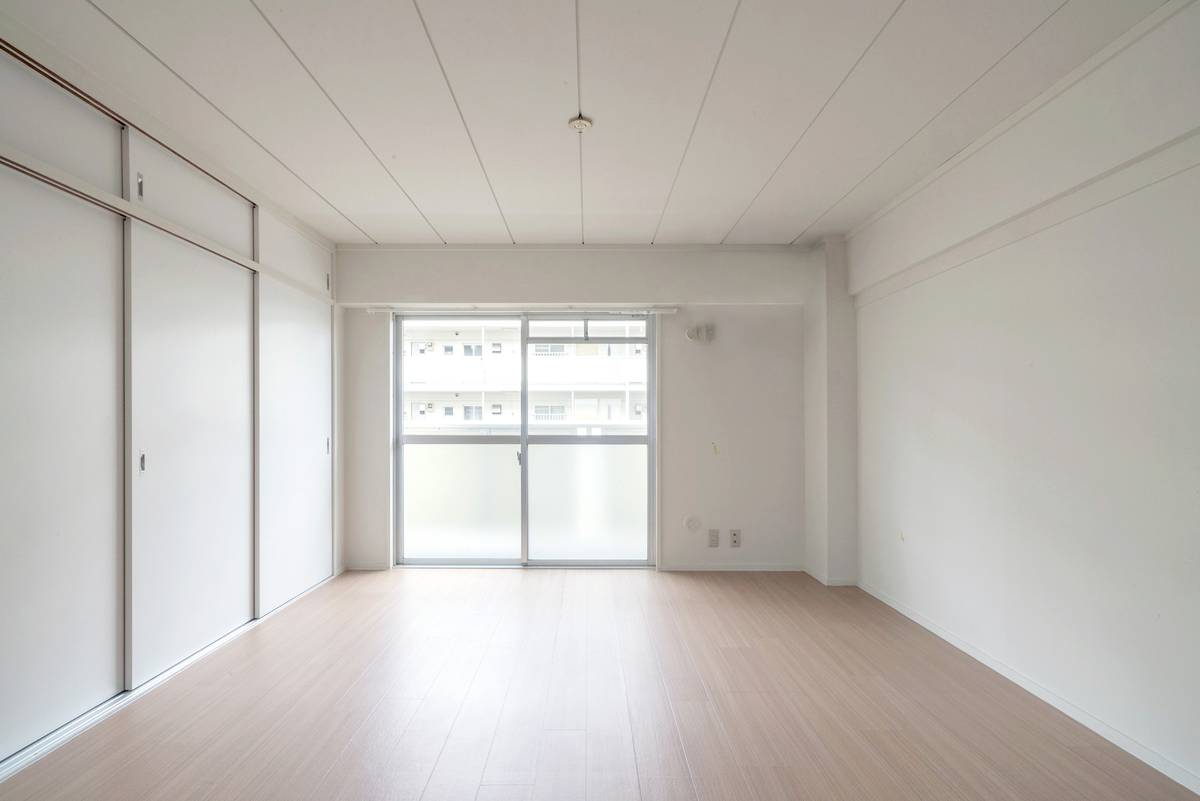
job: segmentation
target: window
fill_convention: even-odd
[[[648,315],[614,311],[549,313],[537,309],[490,318],[478,315],[451,317],[397,315],[393,389],[398,438],[393,466],[397,481],[396,554],[403,560],[458,563],[489,562],[645,563],[653,560],[649,546],[653,544],[655,443],[649,404],[655,396],[654,345],[657,332]],[[410,357],[410,348],[425,354]]]
[[[642,338],[647,336],[646,319],[588,319],[588,338],[595,338],[602,337],[609,338]]]
[[[565,417],[565,405],[543,405],[539,404],[534,407],[534,421],[562,421]]]
[[[553,338],[567,337],[572,338],[583,338],[585,333],[585,324],[582,319],[574,320],[547,320],[535,319],[529,321],[528,328],[530,337],[536,338],[540,337]]]
[[[432,349],[432,343],[422,342],[412,342],[410,351],[412,355],[424,355],[427,351]]]
[[[558,343],[536,343],[534,346],[534,354],[538,356],[560,356],[566,353],[566,344]]]

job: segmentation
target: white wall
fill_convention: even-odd
[[[803,462],[804,450],[802,312],[799,306],[712,305],[683,307],[678,314],[661,317],[659,345],[661,566],[667,568],[801,570],[804,542]],[[716,337],[707,344],[687,340],[686,327],[712,323]],[[743,545],[738,549],[729,548],[729,528],[742,529]],[[721,528],[719,549],[707,548],[708,528]],[[700,531],[690,532],[684,523],[690,515],[701,520]]]
[[[1195,209],[1200,208],[1200,170],[1194,170],[860,309],[862,585],[1014,670],[1095,719],[1195,775],[1200,773],[1200,697],[1195,680],[1200,673],[1200,507],[1196,503],[1200,469],[1200,271]]]
[[[342,362],[340,378],[343,470],[341,486],[342,502],[343,560],[346,569],[385,569],[393,564],[392,453],[393,442],[391,398],[392,386],[392,315],[347,308],[344,314],[340,355]]]
[[[1196,490],[1200,477],[1200,242],[1195,231],[1200,200],[1200,5],[1168,17],[1177,5],[1073,79],[1072,87],[977,150],[968,161],[857,234],[849,244],[859,296],[861,586],[992,665],[1173,778],[1200,791],[1200,636],[1200,507]],[[957,171],[983,171],[959,186]],[[1053,134],[1065,125],[1074,125],[1075,138]]]
[[[806,270],[819,268],[811,254],[790,248],[554,248],[454,249],[352,248],[337,251],[338,301],[353,303],[456,304],[554,304],[679,305],[680,314],[662,318],[660,349],[659,503],[663,567],[700,567],[801,569],[803,556],[803,449],[802,312]],[[346,308],[342,382],[345,461],[343,480],[346,567],[381,567],[390,553],[390,377],[388,316]],[[707,346],[687,341],[683,333],[687,322],[713,322],[717,338]],[[728,547],[728,528],[743,528],[744,545],[737,551]],[[707,549],[708,527],[722,528],[720,549]],[[703,522],[699,533],[687,532],[684,521],[692,513]]]
[[[805,570],[825,584],[852,585],[857,581],[858,556],[857,511],[857,412],[856,323],[854,303],[848,291],[848,272],[844,241],[835,237],[807,254],[803,335],[805,460],[804,471],[805,521]]]
[[[799,303],[803,301],[797,251],[788,248],[636,247],[416,248],[390,248],[386,246],[339,248],[337,301],[344,304],[398,304],[485,303],[525,306],[540,304],[690,304]]]

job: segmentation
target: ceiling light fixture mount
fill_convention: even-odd
[[[593,121],[581,114],[580,114],[568,121],[569,127],[578,132],[582,132],[593,127]]]

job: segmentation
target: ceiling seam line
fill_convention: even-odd
[[[370,241],[373,245],[380,243],[319,191],[298,174],[279,157],[238,123],[153,51],[102,9],[92,0],[87,0],[88,4],[171,74],[275,161]]]
[[[329,93],[274,24],[270,20],[255,0],[248,0],[252,6],[289,53],[344,121],[351,130],[413,207],[418,214],[438,239],[445,245],[446,240],[404,187]]]
[[[418,0],[411,0],[449,94],[455,107],[479,166],[510,240],[510,244],[516,244],[513,234],[478,149],[456,94],[453,88],[418,2]]]
[[[789,243],[794,245],[819,222],[839,205],[851,194],[876,173],[888,162],[998,66],[1031,37],[1067,6],[1070,0],[1064,0],[1051,13],[1034,27],[967,86],[957,94],[909,137],[897,147],[877,165],[816,218]],[[953,158],[961,149],[949,157]]]
[[[577,106],[579,118],[583,116],[582,103],[581,54],[581,42],[579,8],[580,4],[579,0],[575,0],[574,5],[575,40],[576,50]],[[582,129],[577,134],[578,142],[579,192],[580,222],[580,245],[586,244],[585,212],[584,195],[583,139]]]
[[[717,73],[723,58],[725,50],[741,6],[742,0],[737,0],[702,97],[690,131],[662,208],[659,219],[649,244],[655,244],[659,234],[680,175],[687,156]]]
[[[581,41],[579,9],[580,5],[579,0],[575,0],[574,6],[575,12],[575,35],[577,70],[577,101],[578,113],[581,117],[583,112],[582,105],[581,55]]]
[[[723,245],[778,173],[844,85],[852,75],[907,1],[901,0],[827,98],[783,157],[773,170],[721,240]]]

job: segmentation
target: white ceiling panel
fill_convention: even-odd
[[[852,3],[823,0],[743,0],[717,73],[655,241],[661,243],[719,243],[874,36],[900,0],[856,0]]]
[[[152,0],[98,0],[97,5],[257,140],[286,163],[376,241],[436,242],[440,241],[388,173],[381,166],[248,0],[221,0],[156,2]]]
[[[23,40],[14,42],[22,48],[41,50],[21,32],[32,35],[56,52],[31,52],[93,95],[164,138],[177,149],[210,169],[217,165],[241,179],[333,241],[366,243],[370,240],[308,186],[180,80],[85,0],[5,0],[0,19],[5,22],[6,35]]]
[[[650,243],[736,6],[736,0],[709,0],[692,4],[684,15],[675,0],[579,0],[582,113],[595,119],[595,127],[582,134],[584,238],[587,243]]]
[[[522,2],[497,2],[493,0],[428,0],[419,4],[437,50],[516,243],[562,243],[582,241],[578,134],[567,127],[567,121],[578,112],[574,5],[568,0],[526,0]]]
[[[413,3],[391,0],[258,0],[258,6],[445,241],[452,243],[507,243],[511,240]]]
[[[789,243],[802,232],[838,198],[884,160],[1056,10],[1062,0],[908,0],[893,19],[725,241],[732,243],[760,242]]]
[[[830,235],[847,233],[1047,88],[1126,31],[1162,4],[1163,0],[1125,0],[1115,3],[1096,3],[1089,0],[1072,0],[1058,11],[958,99],[910,139],[840,199],[832,199],[826,211],[800,235],[799,244],[815,243]]]
[[[808,243],[853,229],[1158,7],[1160,0],[539,0],[2,0],[0,34],[193,160],[338,242],[441,243]],[[581,136],[566,124],[580,109],[596,123]]]

